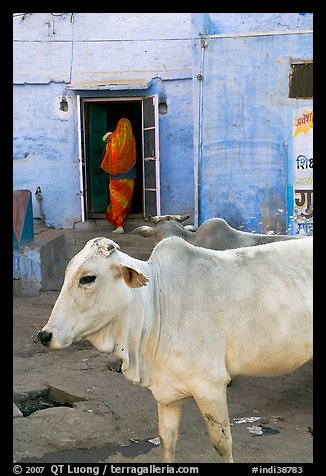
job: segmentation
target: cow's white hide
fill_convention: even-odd
[[[48,322],[39,334],[39,339],[51,349],[62,349],[81,339],[87,339],[100,351],[113,353],[122,360],[122,371],[126,378],[150,389],[158,403],[159,433],[162,445],[164,462],[173,462],[183,400],[190,397],[195,399],[206,423],[212,444],[225,462],[232,462],[232,443],[226,399],[226,387],[232,375],[269,376],[291,371],[312,358],[312,264],[313,237],[224,251],[216,251],[193,246],[176,236],[161,241],[154,249],[148,261],[137,260],[120,251],[116,243],[106,238],[97,238],[89,241],[68,265],[63,286]]]
[[[259,234],[241,231],[231,227],[223,218],[211,218],[201,224],[199,228],[189,225],[183,225],[182,222],[188,219],[191,215],[170,215],[150,217],[151,226],[145,225],[135,228],[132,233],[137,234],[146,238],[154,238],[156,244],[166,237],[178,236],[182,238],[193,245],[216,250],[224,250],[270,243],[278,241],[293,240],[301,237],[297,236],[272,234]]]

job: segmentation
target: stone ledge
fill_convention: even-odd
[[[14,294],[19,295],[35,295],[46,288],[46,284],[49,279],[53,277],[54,273],[55,265],[61,258],[61,254],[65,244],[65,235],[59,230],[47,230],[35,236],[35,240],[27,245],[23,246],[18,250],[13,250],[13,266]]]

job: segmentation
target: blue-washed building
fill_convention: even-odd
[[[313,57],[313,15],[309,13],[15,13],[13,18],[14,106],[14,138],[13,142],[14,190],[32,190],[34,218],[41,212],[34,192],[40,187],[42,194],[42,216],[49,227],[70,228],[81,222],[103,218],[108,200],[107,176],[99,167],[103,154],[102,135],[121,117],[128,117],[132,123],[137,145],[137,181],[131,211],[133,216],[191,213],[191,219],[196,225],[214,216],[223,217],[234,227],[247,231],[285,233],[313,233],[313,158],[312,149],[313,115],[312,77]]]

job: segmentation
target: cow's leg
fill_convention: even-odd
[[[174,463],[175,450],[178,436],[182,410],[182,403],[176,404],[165,405],[158,402],[158,410],[159,432],[160,441],[162,446],[163,454],[163,463]]]
[[[233,463],[232,450],[232,438],[230,428],[226,396],[226,390],[225,385],[222,384],[220,389],[214,389],[214,393],[208,391],[206,395],[194,396],[195,399],[204,418],[208,431],[211,442],[221,457],[224,463]]]

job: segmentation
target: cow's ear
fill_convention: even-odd
[[[134,234],[138,234],[146,238],[149,238],[155,235],[154,228],[153,228],[149,226],[141,226],[139,227],[138,227],[131,232]]]
[[[146,276],[139,271],[129,266],[124,264],[120,264],[119,266],[124,280],[128,287],[133,288],[139,288],[146,285],[149,280]]]

